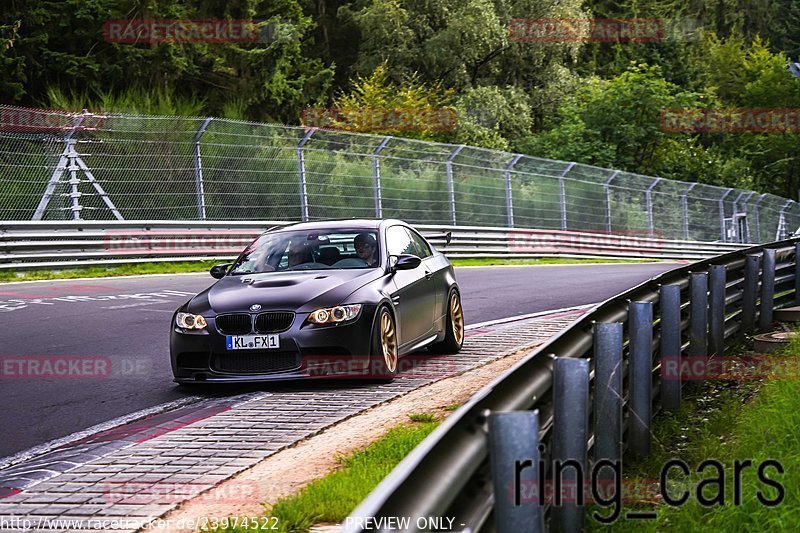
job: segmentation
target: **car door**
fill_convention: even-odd
[[[439,255],[438,259],[434,254],[429,244],[419,233],[412,229],[406,228],[409,232],[415,245],[415,251],[413,253],[422,259],[422,263],[420,267],[424,269],[424,273],[428,279],[432,279],[431,289],[434,293],[434,304],[431,308],[431,319],[434,325],[444,314],[447,286],[446,274],[445,270],[449,263]]]
[[[393,276],[396,291],[393,297],[397,317],[399,336],[401,347],[410,345],[432,334],[433,330],[433,319],[436,294],[433,278],[423,264],[414,269],[397,271]],[[403,226],[391,226],[386,233],[388,255],[417,254],[415,242],[408,230]]]

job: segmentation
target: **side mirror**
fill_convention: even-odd
[[[392,256],[390,259],[390,272],[393,272],[401,270],[412,270],[416,268],[421,264],[421,260],[418,256],[410,254],[402,254],[398,256]]]
[[[222,264],[213,266],[210,271],[211,276],[215,278],[215,279],[219,279],[223,278],[226,274],[232,263]]]

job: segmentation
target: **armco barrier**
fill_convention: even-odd
[[[225,222],[191,221],[32,221],[28,222],[0,222],[0,270],[19,270],[29,268],[51,268],[163,261],[181,261],[215,259],[225,260],[234,258],[255,238],[266,229],[288,225],[286,221]],[[459,226],[437,226],[417,225],[420,232],[429,235],[432,243],[452,258],[500,257],[515,258],[532,258],[548,256],[696,260],[741,248],[738,244],[666,240],[646,231],[615,234],[546,230]],[[446,246],[441,234],[446,231],[453,233],[451,243]]]
[[[584,486],[591,484],[591,496],[597,504],[601,496],[608,503],[608,489],[619,491],[624,453],[642,456],[649,454],[652,416],[660,409],[675,411],[681,406],[681,379],[694,379],[681,373],[685,363],[722,357],[726,342],[739,333],[771,327],[773,309],[800,302],[798,263],[800,240],[793,239],[731,252],[668,272],[600,304],[473,396],[414,450],[344,521],[344,531],[389,530],[376,525],[404,519],[439,517],[465,531],[543,532],[547,520],[551,531],[581,532],[585,522]],[[573,461],[557,475],[557,462]],[[651,491],[634,501],[653,501]],[[619,493],[618,507],[632,495]],[[620,509],[603,509],[605,517]]]

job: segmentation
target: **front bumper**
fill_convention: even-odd
[[[241,383],[326,378],[346,379],[366,375],[370,366],[369,359],[373,321],[376,307],[364,305],[357,320],[345,324],[321,327],[306,322],[307,313],[297,313],[289,329],[279,333],[279,345],[278,349],[258,350],[227,350],[226,345],[226,335],[218,331],[213,317],[206,317],[209,326],[198,332],[185,332],[174,327],[174,317],[170,337],[171,362],[175,383]]]

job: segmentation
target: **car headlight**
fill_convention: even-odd
[[[191,330],[202,330],[208,325],[204,317],[200,315],[179,312],[176,316],[176,324],[179,328]]]
[[[361,304],[355,304],[351,305],[345,305],[328,308],[322,308],[314,311],[308,316],[308,321],[315,324],[325,324],[340,323],[352,320],[358,317],[362,306]]]

